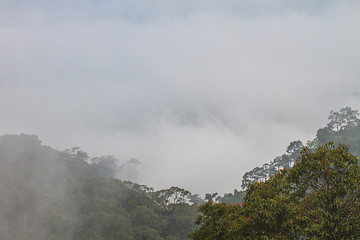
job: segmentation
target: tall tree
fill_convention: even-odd
[[[359,124],[359,120],[357,116],[360,114],[357,110],[353,110],[349,107],[343,107],[345,108],[341,108],[339,112],[333,111],[331,111],[329,116],[328,118],[330,121],[327,126],[329,130],[336,131],[342,130],[347,126],[355,126]]]

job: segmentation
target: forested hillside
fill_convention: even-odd
[[[360,121],[358,117],[359,114],[357,110],[353,110],[349,107],[345,107],[337,111],[331,111],[329,117],[329,123],[324,127],[317,131],[316,138],[306,143],[309,148],[314,149],[319,145],[323,145],[328,142],[331,141],[337,144],[341,143],[350,146],[349,152],[359,159],[360,155]],[[276,173],[281,169],[288,169],[292,167],[300,153],[300,152],[304,145],[299,139],[290,143],[286,150],[286,153],[277,157],[269,163],[265,163],[262,167],[257,167],[250,171],[244,174],[241,187],[245,191],[248,185],[249,184],[265,180]]]
[[[183,189],[175,187],[158,191],[146,186],[119,180],[111,177],[114,172],[114,157],[104,157],[90,161],[86,153],[76,149],[60,152],[42,144],[36,136],[23,135],[17,136],[8,135],[0,137],[0,240],[27,240],[31,239],[62,240],[90,240],[135,239],[174,240],[186,239],[188,234],[194,227],[194,220],[198,205],[203,202],[200,198]]]
[[[360,221],[359,217],[360,211],[360,191],[359,187],[360,177],[360,167],[356,158],[349,153],[347,146],[340,144],[328,143],[315,149],[304,147],[294,166],[290,169],[283,169],[264,182],[257,182],[248,186],[244,200],[242,204],[231,204],[208,202],[200,207],[202,214],[197,219],[198,229],[190,235],[192,239],[197,240],[211,239],[226,240],[253,239],[360,239]]]
[[[306,146],[301,149],[302,145],[300,141],[293,141],[287,149],[287,153],[260,168],[256,168],[243,176],[247,184],[243,193],[244,198],[238,200],[241,204],[227,204],[221,197],[216,199],[218,203],[211,200],[200,207],[202,214],[197,219],[198,228],[190,235],[193,240],[214,239],[342,239],[358,239],[360,228],[360,191],[359,187],[360,177],[359,155],[360,139],[360,122],[358,118],[359,112],[346,107],[337,112],[330,111],[329,122],[324,128],[319,129],[315,139],[308,142]],[[275,167],[278,171],[270,171]],[[286,161],[278,161],[282,159]]]
[[[286,149],[286,153],[263,165],[248,172],[243,176],[242,189],[220,196],[216,193],[206,195],[204,200],[197,195],[178,187],[173,187],[156,191],[151,187],[117,179],[119,171],[124,172],[127,166],[138,163],[136,158],[122,164],[112,156],[91,158],[83,151],[78,148],[59,151],[43,145],[36,135],[7,135],[0,137],[0,240],[26,240],[30,239],[49,240],[112,240],[117,239],[132,240],[180,240],[187,239],[189,233],[195,229],[195,221],[200,204],[207,203],[200,208],[204,215],[211,214],[214,209],[219,208],[216,214],[225,214],[224,207],[234,204],[232,210],[239,208],[245,196],[245,201],[256,201],[252,198],[258,196],[253,186],[263,187],[259,182],[267,180],[281,170],[289,169],[296,165],[296,160],[301,154],[301,150],[304,146],[301,141],[292,141]],[[359,159],[360,147],[360,126],[357,111],[347,107],[337,112],[330,112],[329,123],[323,128],[319,129],[314,140],[308,141],[305,145],[309,154],[330,140],[336,144],[328,147],[331,151],[338,142],[349,145],[349,152]],[[193,239],[202,239],[200,235],[192,234]],[[204,219],[197,223],[208,224]],[[347,160],[352,158],[345,154]],[[274,193],[269,190],[269,196]],[[249,196],[249,191],[255,194]],[[213,202],[223,202],[218,205]]]
[[[349,152],[358,159],[360,159],[360,127],[359,112],[348,107],[344,107],[338,111],[331,111],[328,118],[329,122],[326,126],[318,130],[316,136],[313,140],[309,140],[305,145],[311,149],[316,149],[318,145],[323,145],[330,141],[334,142],[336,144],[344,144],[349,146]],[[284,154],[275,158],[274,160],[264,164],[263,166],[254,168],[243,175],[241,190],[234,190],[234,194],[230,193],[225,194],[223,197],[215,195],[211,198],[207,198],[220,202],[229,203],[241,203],[248,185],[257,182],[265,181],[282,169],[290,169],[295,163],[304,145],[300,140],[292,141],[287,148]]]

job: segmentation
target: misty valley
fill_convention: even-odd
[[[321,240],[360,239],[360,0],[275,0],[53,0],[0,0],[0,240],[188,240],[316,239]]]
[[[208,193],[203,197],[176,186],[170,186],[166,189],[156,190],[149,186],[119,179],[119,171],[125,176],[138,164],[136,158],[122,164],[112,156],[89,158],[88,154],[76,147],[61,152],[43,144],[36,135],[3,135],[0,139],[0,240],[26,240],[30,239],[49,240],[143,240],[224,239],[301,239],[312,237],[316,239],[331,239],[358,238],[360,233],[359,177],[360,173],[357,160],[360,156],[360,125],[357,110],[346,107],[337,111],[331,111],[328,124],[317,131],[316,138],[304,144],[298,140],[290,143],[284,154],[267,163],[244,174],[242,182],[236,183],[234,192],[220,196],[216,193]]]

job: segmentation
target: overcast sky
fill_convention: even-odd
[[[243,173],[284,153],[290,141],[314,139],[317,130],[326,124],[329,111],[348,106],[360,110],[360,1],[302,0],[222,0],[63,0],[59,1],[39,0],[0,0],[0,134],[37,134],[45,144],[60,150],[78,145],[92,156],[113,155],[123,162],[135,157],[140,161],[138,181],[159,189],[174,185],[188,189],[194,193],[229,192],[240,188]]]

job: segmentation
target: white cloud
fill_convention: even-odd
[[[36,133],[47,144],[60,148],[79,146],[93,155],[112,154],[125,161],[135,157],[144,163],[142,182],[158,187],[184,185],[194,192],[227,191],[240,186],[243,173],[282,153],[291,140],[313,138],[316,130],[324,125],[329,111],[348,105],[359,109],[360,105],[355,92],[359,92],[360,32],[358,27],[360,4],[355,1],[346,1],[336,5],[332,2],[295,1],[291,4],[281,1],[272,4],[261,1],[247,6],[243,1],[239,6],[233,0],[221,6],[215,2],[194,1],[194,6],[188,2],[170,1],[166,4],[162,1],[147,7],[140,1],[113,1],[75,2],[67,13],[68,2],[55,6],[38,1],[23,5],[2,1],[8,7],[0,13],[0,106],[3,111],[0,117],[1,133]],[[122,8],[121,17],[115,17],[113,10]],[[136,13],[142,13],[136,21]]]

